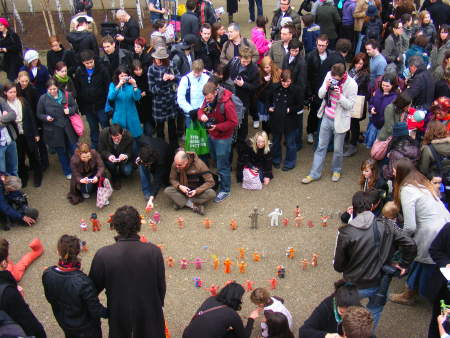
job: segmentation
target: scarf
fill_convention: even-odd
[[[61,90],[58,90],[58,97],[56,98],[51,95],[48,92],[47,94],[49,97],[56,101],[60,104],[62,104],[63,96],[63,94]]]
[[[59,269],[64,272],[67,272],[79,270],[81,267],[81,263],[79,262],[64,262],[64,260],[60,259],[59,258],[58,265],[57,264],[58,268]]]
[[[69,80],[69,76],[67,75],[64,77],[62,77],[55,73],[55,75],[54,75],[57,81],[63,84],[67,84]]]

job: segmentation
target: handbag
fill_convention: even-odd
[[[362,117],[365,103],[365,96],[361,95],[357,95],[353,108],[352,112],[351,113],[351,117],[354,118],[360,119]]]
[[[81,117],[78,113],[74,113],[74,114],[69,116],[69,119],[73,128],[75,132],[78,136],[82,136],[84,132],[84,124]],[[64,108],[68,108],[68,93],[66,90],[65,93],[66,102],[64,106]]]
[[[111,197],[113,190],[110,182],[107,178],[101,177],[98,182],[97,195],[96,206],[101,209],[105,206],[109,205],[109,198]]]
[[[198,155],[205,155],[209,153],[208,138],[208,134],[205,128],[197,121],[192,121],[190,125],[186,130],[185,147],[184,146],[185,151],[195,152]]]
[[[246,168],[243,169],[243,177],[242,188],[250,190],[261,190],[262,188],[262,184],[260,178],[259,173],[252,169],[246,167]]]
[[[388,147],[392,139],[392,135],[385,140],[386,141],[381,141],[377,139],[372,146],[370,154],[373,159],[378,161],[383,160],[386,156],[386,152],[387,154]]]

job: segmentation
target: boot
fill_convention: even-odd
[[[389,297],[390,301],[399,304],[412,306],[411,305],[415,304],[417,292],[414,290],[409,290],[407,287],[402,293],[396,294],[391,294]]]
[[[26,254],[15,264],[12,261],[8,262],[8,269],[18,283],[21,280],[28,266],[35,260],[42,255],[44,249],[42,244],[38,237],[30,242],[29,246],[32,251]]]

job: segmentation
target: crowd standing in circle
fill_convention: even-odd
[[[299,330],[300,337],[373,337],[387,300],[411,306],[419,294],[434,306],[427,337],[449,337],[450,327],[446,314],[439,316],[440,300],[450,305],[450,290],[438,268],[450,268],[450,135],[449,115],[450,103],[450,6],[442,0],[427,0],[421,5],[409,0],[400,0],[390,4],[376,0],[305,0],[296,12],[290,0],[280,0],[272,18],[263,15],[262,0],[249,0],[249,23],[256,23],[247,38],[232,15],[237,12],[237,1],[227,0],[228,25],[209,0],[187,0],[179,32],[167,19],[168,11],[160,0],[147,0],[153,30],[149,38],[141,36],[138,22],[123,9],[116,11],[117,26],[96,37],[91,13],[92,1],[76,1],[76,13],[64,47],[62,37],[50,36],[45,67],[37,51],[23,45],[7,19],[0,18],[0,61],[9,81],[2,85],[0,101],[0,212],[3,231],[15,225],[32,226],[37,222],[38,211],[29,207],[21,188],[26,186],[32,170],[34,187],[39,189],[49,165],[48,152],[57,154],[64,176],[70,181],[69,203],[77,204],[99,192],[99,183],[109,176],[113,189],[117,191],[137,167],[147,208],[151,208],[161,188],[177,210],[187,208],[204,216],[208,201],[219,203],[231,197],[231,165],[234,152],[237,156],[236,180],[246,189],[268,189],[278,170],[289,171],[295,168],[303,143],[303,122],[307,123],[305,142],[315,149],[309,174],[296,182],[306,184],[322,179],[326,153],[332,151],[331,182],[339,183],[345,158],[369,149],[368,158],[361,164],[360,190],[353,195],[351,207],[342,214],[333,265],[343,278],[335,283],[335,292],[320,303]],[[88,276],[80,270],[80,240],[67,234],[58,240],[58,263],[43,273],[44,293],[66,337],[102,337],[100,318],[109,318],[109,337],[165,337],[166,331],[163,310],[166,287],[164,264],[160,248],[139,241],[141,219],[135,207],[122,206],[111,217],[111,228],[117,231],[116,243],[97,250]],[[182,337],[250,337],[255,319],[263,315],[262,337],[292,337],[292,315],[282,301],[264,289],[255,289],[250,298],[256,306],[244,324],[239,315],[245,289],[234,281],[203,302],[184,331]],[[14,335],[47,337],[42,326],[27,306],[8,267],[9,243],[0,238],[0,310],[16,325]],[[408,276],[404,293],[388,295],[389,282],[393,275]],[[84,127],[80,114],[84,115],[90,128],[89,143],[79,143]],[[108,309],[97,300],[101,291],[106,290]],[[249,117],[256,134],[249,138]],[[369,123],[364,133],[360,125],[368,116]],[[359,301],[364,298],[370,299],[365,308]]]

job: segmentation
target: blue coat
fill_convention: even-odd
[[[134,90],[130,84],[126,84],[117,90],[114,83],[110,83],[109,87],[108,98],[109,101],[114,101],[114,112],[112,120],[112,124],[116,123],[129,130],[133,137],[136,138],[141,136],[143,132],[136,107],[135,101],[139,101],[141,97],[141,91],[138,89]]]
[[[30,82],[34,85],[40,95],[44,95],[47,91],[47,87],[46,86],[47,82],[50,78],[50,74],[46,66],[42,65],[40,65],[39,64],[37,73],[35,78],[32,72],[28,67],[24,66],[20,67],[20,71],[27,71],[28,74],[30,78]]]

